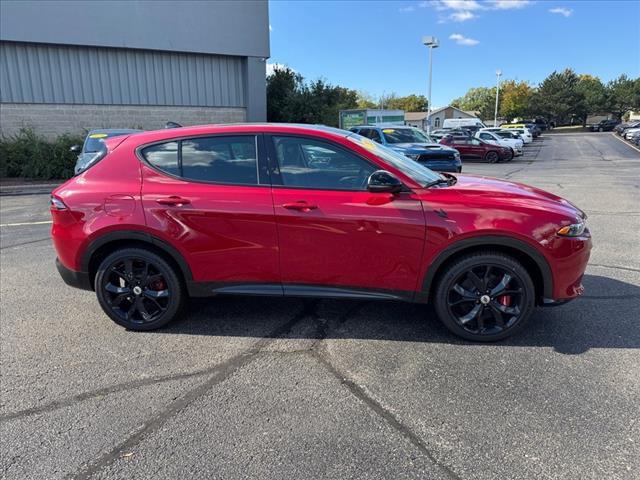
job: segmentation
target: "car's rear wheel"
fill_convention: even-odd
[[[490,163],[495,163],[499,160],[499,156],[497,152],[495,151],[490,151],[485,154],[485,161],[489,162]]]
[[[481,252],[464,256],[448,268],[439,279],[435,290],[434,301],[436,313],[445,326],[455,334],[468,340],[486,342],[501,340],[514,334],[522,328],[534,310],[535,289],[530,276],[522,265],[512,257],[496,252]]]
[[[160,328],[175,318],[181,309],[184,297],[183,287],[175,270],[165,259],[150,251],[138,248],[125,248],[111,253],[100,263],[95,280],[95,289],[100,305],[108,316],[118,324],[132,330],[146,331]]]
[[[601,127],[599,127],[598,131],[601,132],[603,132],[605,130]]]

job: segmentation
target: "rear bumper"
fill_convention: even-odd
[[[56,258],[56,267],[60,275],[65,283],[70,286],[80,289],[93,291],[88,272],[79,272],[69,269],[62,264],[58,258]]]

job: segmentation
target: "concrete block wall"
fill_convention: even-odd
[[[81,134],[93,128],[141,128],[147,130],[162,129],[167,121],[173,121],[186,126],[204,124],[246,122],[246,109],[233,107],[152,106],[122,105],[43,104],[1,103],[0,108],[0,135],[7,136],[14,134],[22,127],[31,126],[36,133],[50,139],[66,133],[73,134]]]

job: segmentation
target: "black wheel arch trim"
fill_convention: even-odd
[[[193,278],[191,270],[188,264],[181,253],[175,248],[168,243],[153,235],[147,232],[136,230],[118,230],[106,233],[93,240],[87,247],[81,258],[81,267],[83,272],[89,273],[90,262],[94,254],[103,246],[116,241],[125,241],[127,240],[147,243],[161,250],[177,263],[186,282],[191,282]]]
[[[429,266],[423,280],[422,291],[418,295],[422,301],[427,301],[437,273],[440,267],[458,253],[469,248],[480,247],[486,247],[490,248],[491,246],[506,247],[517,250],[526,255],[536,264],[541,273],[543,285],[543,296],[546,298],[553,298],[553,277],[551,269],[544,255],[534,247],[522,240],[510,237],[495,235],[484,236],[473,237],[460,240],[446,248],[437,255],[435,259]]]

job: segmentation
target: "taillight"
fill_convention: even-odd
[[[61,199],[58,198],[52,195],[50,198],[50,205],[52,209],[60,211],[64,210],[68,210],[68,208]]]

